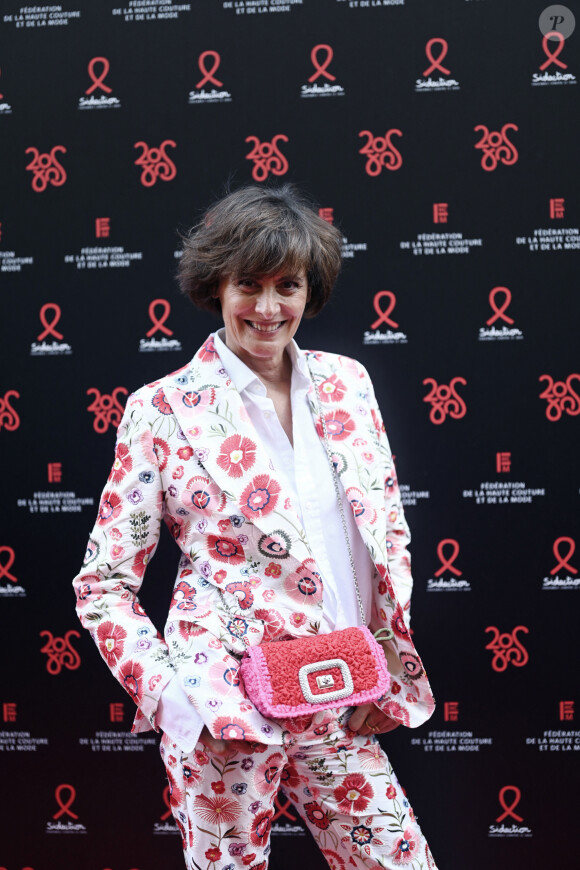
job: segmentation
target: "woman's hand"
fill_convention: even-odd
[[[215,754],[222,757],[239,753],[248,755],[259,752],[264,752],[267,747],[263,744],[254,742],[239,740],[225,740],[214,738],[205,725],[199,739],[208,750],[210,754]]]
[[[385,733],[393,730],[398,727],[401,723],[392,719],[384,713],[373,703],[369,703],[355,707],[348,722],[348,728],[352,731],[364,736],[368,736],[379,733]]]

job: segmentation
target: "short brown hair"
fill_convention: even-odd
[[[245,186],[223,197],[208,209],[201,220],[183,239],[183,251],[178,270],[179,287],[198,307],[215,312],[221,311],[220,301],[215,296],[221,278],[232,276],[256,276],[267,277],[283,271],[292,274],[305,269],[310,293],[303,316],[314,317],[328,301],[340,269],[342,236],[337,228],[321,218],[313,204],[291,184],[278,187]]]

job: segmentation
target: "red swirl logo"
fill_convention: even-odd
[[[446,40],[442,38],[432,38],[426,43],[425,52],[427,57],[431,64],[428,68],[423,71],[422,75],[426,77],[436,70],[448,75],[450,74],[450,70],[443,66],[440,62],[444,59],[448,52],[448,44]],[[441,49],[437,58],[434,57],[432,50],[434,45],[439,45]]]
[[[140,179],[141,184],[146,187],[152,187],[159,179],[163,181],[169,181],[176,177],[176,166],[164,150],[168,147],[176,148],[176,142],[172,140],[164,140],[159,147],[150,147],[143,141],[136,142],[134,147],[143,149],[139,157],[134,161],[135,165],[142,167]]]
[[[2,398],[0,395],[0,431],[3,427],[7,431],[14,431],[18,429],[20,425],[20,417],[12,406],[10,402],[12,398],[19,399],[21,394],[14,390],[7,390]]]
[[[88,95],[92,93],[98,88],[106,93],[111,93],[112,89],[104,83],[104,81],[109,72],[110,66],[108,59],[104,57],[93,57],[88,64],[88,72],[93,84],[86,89],[85,94]],[[98,76],[95,71],[96,64],[100,64],[102,68]]]
[[[46,630],[40,632],[40,637],[48,637],[47,641],[40,651],[47,655],[46,670],[52,675],[58,675],[64,667],[69,670],[75,670],[79,668],[81,661],[79,654],[74,648],[71,643],[71,638],[74,637],[80,638],[80,633],[75,630],[70,630],[62,637],[54,637],[50,631]]]
[[[254,166],[252,170],[252,176],[256,181],[261,182],[266,180],[270,172],[274,175],[279,176],[284,175],[288,170],[288,162],[286,158],[278,148],[278,142],[289,142],[287,135],[279,134],[274,136],[270,142],[265,141],[261,142],[257,136],[249,136],[244,141],[248,143],[254,143],[254,146],[245,158],[254,162]]]
[[[580,397],[571,384],[575,380],[580,381],[580,374],[574,373],[568,376],[565,381],[555,381],[551,376],[546,374],[539,377],[540,382],[547,381],[547,387],[538,397],[547,401],[546,416],[549,421],[554,422],[559,421],[564,413],[570,416],[577,416],[580,412]]]
[[[519,626],[515,627],[511,633],[509,632],[500,633],[496,627],[490,626],[485,629],[486,633],[493,633],[493,639],[484,647],[494,653],[491,664],[492,668],[497,672],[504,672],[510,663],[517,667],[522,667],[526,665],[529,659],[527,651],[517,636],[519,632],[529,634],[529,629],[525,626]]]
[[[508,130],[513,130],[518,131],[518,125],[511,123],[505,123],[500,131],[489,131],[488,127],[484,125],[477,125],[474,129],[475,132],[482,131],[481,139],[476,143],[474,147],[482,151],[481,164],[482,168],[487,171],[493,171],[497,168],[499,161],[505,165],[512,165],[516,163],[518,159],[518,153],[514,145],[509,139],[507,135]]]
[[[67,175],[65,170],[56,157],[57,153],[66,153],[67,149],[64,146],[58,145],[52,148],[50,152],[40,153],[38,149],[34,147],[28,147],[24,153],[33,155],[30,163],[26,166],[26,170],[31,171],[33,174],[31,185],[33,190],[38,193],[44,192],[49,184],[56,187],[61,186],[66,182]]]
[[[438,385],[436,380],[432,378],[427,378],[423,380],[423,385],[431,385],[431,389],[423,399],[424,402],[431,403],[432,407],[429,416],[430,421],[437,425],[442,424],[448,415],[452,418],[459,419],[465,416],[466,412],[466,405],[463,399],[456,391],[456,385],[461,384],[466,386],[467,382],[463,377],[454,377],[447,386],[444,384]]]
[[[123,387],[118,387],[113,390],[111,394],[103,394],[96,388],[91,388],[87,390],[87,396],[94,394],[95,397],[92,403],[87,407],[87,411],[95,414],[95,418],[93,422],[93,428],[99,434],[104,434],[110,425],[116,428],[120,424],[124,409],[117,396],[121,395],[128,396],[128,390]]]
[[[367,174],[374,177],[380,175],[384,167],[393,172],[401,167],[403,161],[401,154],[391,141],[391,137],[395,135],[401,137],[403,135],[401,130],[393,128],[386,132],[385,136],[375,136],[368,130],[359,131],[359,137],[368,137],[367,142],[358,151],[367,157],[365,168]]]

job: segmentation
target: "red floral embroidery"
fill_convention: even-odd
[[[266,567],[265,572],[265,576],[279,577],[281,574],[281,566],[272,562]]]
[[[238,801],[223,796],[209,797],[202,794],[195,797],[195,811],[203,820],[212,824],[217,825],[223,822],[231,823],[236,821],[239,817],[241,813],[241,806]]]
[[[318,390],[321,401],[325,403],[341,401],[346,392],[346,385],[340,380],[336,374],[334,374],[319,385]]]
[[[166,441],[155,436],[152,443],[152,449],[155,455],[159,467],[159,471],[163,471],[167,465],[167,462],[170,455],[170,449]]]
[[[236,434],[225,439],[221,446],[220,453],[217,459],[217,463],[230,477],[237,478],[242,477],[244,472],[253,466],[255,462],[255,457],[256,445],[250,438]]]
[[[249,833],[251,845],[264,847],[268,841],[270,833],[272,816],[272,811],[263,811],[255,816],[251,824]]]
[[[115,459],[109,477],[109,481],[116,485],[120,483],[128,472],[132,470],[133,464],[133,460],[130,454],[129,449],[125,443],[119,443],[116,448]]]
[[[101,501],[97,521],[100,525],[104,525],[114,520],[120,515],[122,506],[122,501],[119,495],[112,491],[106,491],[103,495]]]
[[[242,545],[235,539],[223,536],[208,535],[207,545],[210,556],[219,561],[231,565],[238,565],[245,562],[245,554]]]
[[[345,411],[341,409],[340,409],[325,415],[325,419],[327,432],[330,439],[339,441],[345,439],[355,431],[355,425],[350,415]],[[323,437],[322,423],[318,422],[316,428],[320,437]]]
[[[267,515],[275,509],[281,488],[278,482],[267,474],[262,474],[254,477],[252,481],[244,490],[241,496],[241,512],[250,520]]]
[[[118,670],[120,680],[130,694],[137,703],[140,701],[142,693],[142,680],[144,671],[141,664],[129,660],[122,663]]]
[[[328,815],[316,801],[312,801],[304,804],[304,809],[309,820],[313,824],[318,828],[325,831],[330,825],[330,820]]]
[[[163,388],[159,388],[156,392],[152,400],[152,404],[160,413],[164,415],[168,415],[172,413],[171,406],[168,404]]]
[[[156,548],[154,543],[150,547],[140,550],[135,557],[132,567],[132,571],[137,577],[142,578],[144,574],[147,565],[150,559],[150,554]]]
[[[97,630],[97,639],[99,648],[101,653],[106,660],[109,667],[113,667],[123,655],[124,645],[123,641],[127,637],[127,633],[123,627],[119,625],[114,625],[110,620],[101,624]]]
[[[374,794],[375,793],[363,774],[354,773],[345,777],[341,785],[334,789],[334,795],[339,810],[346,813],[357,813],[365,810]]]
[[[180,448],[177,451],[177,455],[181,460],[185,461],[190,459],[193,455],[193,451],[192,447],[188,445]]]

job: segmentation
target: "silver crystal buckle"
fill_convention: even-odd
[[[309,703],[314,704],[322,702],[339,700],[352,694],[354,687],[353,680],[348,665],[344,660],[338,658],[307,664],[301,667],[298,674],[299,681],[304,698]],[[344,684],[343,688],[333,690],[334,678],[329,674],[320,675],[316,677],[316,683],[319,688],[329,687],[329,691],[313,694],[308,681],[308,675],[319,671],[332,669],[337,667],[341,673]]]

